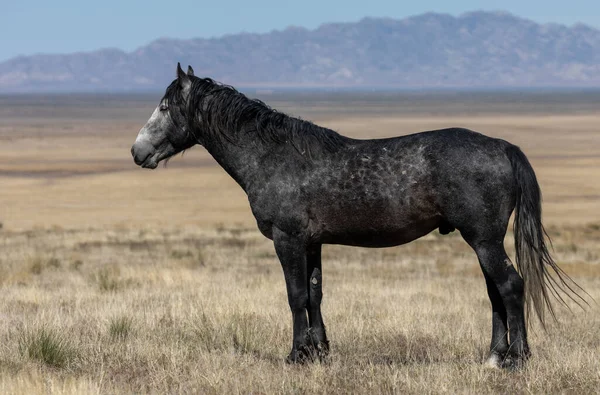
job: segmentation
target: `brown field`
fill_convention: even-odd
[[[390,249],[363,249],[328,245],[324,250],[324,315],[333,349],[329,363],[290,367],[283,362],[291,341],[291,322],[282,274],[271,244],[258,233],[243,192],[202,148],[195,148],[153,172],[136,168],[128,149],[159,97],[114,96],[0,97],[0,393],[526,393],[598,393],[600,386],[600,309],[594,301],[586,310],[558,308],[559,322],[551,324],[545,333],[533,319],[530,337],[533,357],[527,367],[516,372],[490,370],[482,366],[490,338],[490,306],[476,257],[457,232],[445,237],[434,233],[408,245]],[[535,167],[544,195],[544,218],[553,239],[556,261],[600,302],[600,93],[455,93],[419,94],[276,94],[262,98],[273,106],[355,137],[385,137],[450,126],[464,126],[520,145]],[[512,252],[511,232],[505,242]]]

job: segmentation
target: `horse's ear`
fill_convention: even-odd
[[[181,88],[187,88],[191,85],[191,81],[189,77],[182,69],[180,63],[178,63],[177,66],[177,79]]]
[[[177,78],[180,79],[184,76],[186,75],[181,67],[181,65],[178,61],[177,65],[177,69],[176,74],[177,74]]]
[[[187,75],[190,76],[194,76],[194,72],[193,68],[189,65],[188,66]]]

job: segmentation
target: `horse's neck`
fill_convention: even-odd
[[[248,128],[244,124],[239,124],[235,126],[241,130],[229,130],[219,134],[218,130],[205,137],[209,140],[202,141],[203,145],[215,159],[240,186],[247,192],[250,185],[264,178],[258,176],[265,171],[259,167],[262,158],[270,152],[276,151],[280,153],[289,149],[292,156],[295,152],[290,144],[263,139],[256,133],[250,133],[242,131],[253,127]],[[229,141],[229,139],[219,136],[221,134],[229,136],[234,142]],[[255,124],[255,121],[248,121],[251,126]]]
[[[223,141],[213,142],[208,141],[203,144],[206,149],[221,166],[246,192],[252,181],[256,179],[259,171],[259,159],[265,154],[265,150],[260,147],[253,144],[234,144],[228,141],[224,140]]]

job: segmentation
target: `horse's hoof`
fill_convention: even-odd
[[[305,348],[300,348],[302,349],[296,349],[292,350],[288,356],[286,358],[286,363],[289,364],[303,364],[307,363],[310,359],[310,355]]]
[[[519,364],[517,359],[513,357],[509,356],[505,358],[505,359],[502,363],[502,368],[509,371],[513,371],[518,370],[518,366]]]
[[[297,349],[293,349],[290,353],[286,358],[286,363],[291,364],[304,364],[308,362],[313,362],[317,361],[322,362],[326,362],[328,358],[329,352],[329,343],[325,341],[312,346],[304,346]]]
[[[512,371],[520,370],[525,367],[526,363],[529,359],[531,357],[531,353],[528,347],[510,352],[507,356],[502,367]]]
[[[516,371],[520,370],[524,368],[529,355],[508,355],[504,360],[502,364],[502,368],[511,371]]]
[[[501,369],[503,366],[503,359],[499,354],[495,353],[491,353],[484,364],[485,368],[496,369]]]

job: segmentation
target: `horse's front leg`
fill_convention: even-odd
[[[316,349],[317,355],[320,359],[328,355],[329,351],[329,343],[326,335],[326,331],[321,312],[321,304],[323,295],[322,288],[321,250],[321,244],[309,246],[307,253],[307,263],[308,269],[307,274],[309,274],[308,282],[309,292],[309,301],[308,314],[311,336],[314,345]]]
[[[312,357],[314,353],[313,342],[311,338],[307,316],[307,311],[309,304],[309,291],[307,285],[308,272],[307,261],[307,246],[304,240],[298,237],[289,235],[275,228],[273,232],[273,237],[275,248],[283,269],[287,290],[288,298],[293,320],[293,336],[292,349],[287,359],[287,363],[301,363]]]

